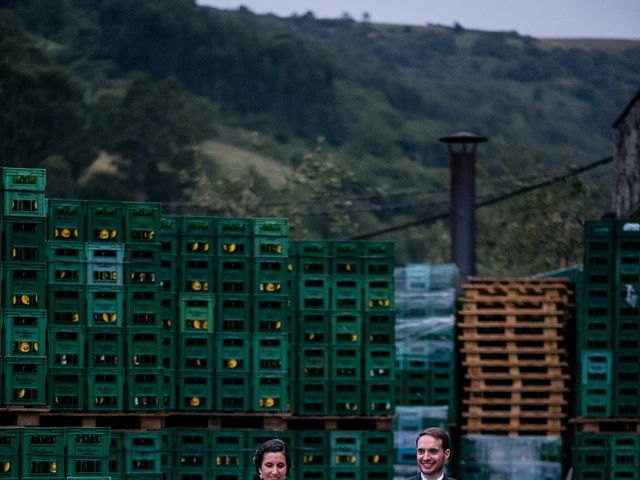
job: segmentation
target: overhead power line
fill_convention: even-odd
[[[539,189],[544,188],[563,181],[569,178],[606,164],[612,161],[613,157],[610,156],[589,164],[569,170],[567,173],[554,177],[545,181],[523,187],[499,196],[475,203],[475,209],[482,207],[487,206]],[[374,237],[383,234],[402,230],[419,225],[429,223],[449,217],[452,213],[448,211],[410,222],[367,233],[362,234],[351,237],[350,240],[359,240]]]

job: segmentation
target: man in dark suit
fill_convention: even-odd
[[[417,463],[420,473],[407,479],[410,480],[456,480],[446,475],[444,468],[444,464],[451,454],[449,434],[444,430],[437,427],[430,427],[419,433],[416,442],[416,453]]]

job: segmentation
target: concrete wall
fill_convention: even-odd
[[[612,202],[612,209],[618,218],[630,217],[636,212],[640,212],[640,91],[634,98],[623,112],[614,125],[614,188]]]

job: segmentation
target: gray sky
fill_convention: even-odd
[[[422,25],[433,23],[451,26],[456,22],[469,29],[510,31],[515,30],[521,34],[537,37],[570,38],[617,38],[640,39],[640,0],[374,0],[197,0],[198,4],[224,9],[237,9],[242,4],[255,13],[271,13],[283,17],[296,13],[301,15],[311,10],[317,18],[340,18],[346,11],[353,19],[361,20],[364,12],[368,13],[372,22]]]

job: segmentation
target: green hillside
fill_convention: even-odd
[[[469,130],[491,138],[478,149],[478,198],[484,201],[611,155],[612,123],[640,86],[640,42],[613,40],[542,40],[509,32],[487,32],[434,25],[419,27],[356,22],[351,19],[319,20],[310,15],[285,18],[256,15],[246,9],[230,12],[197,6],[193,0],[5,0],[0,11],[0,97],[4,109],[0,121],[0,153],[3,165],[46,167],[49,179],[48,197],[163,201],[172,212],[251,216],[279,215],[290,218],[293,238],[353,238],[409,223],[419,225],[374,237],[396,241],[398,262],[448,261],[448,236],[445,222],[418,221],[448,211],[448,152],[438,137],[460,130]],[[584,175],[478,210],[479,273],[522,274],[551,269],[579,261],[582,221],[609,210],[610,167],[600,167]]]

